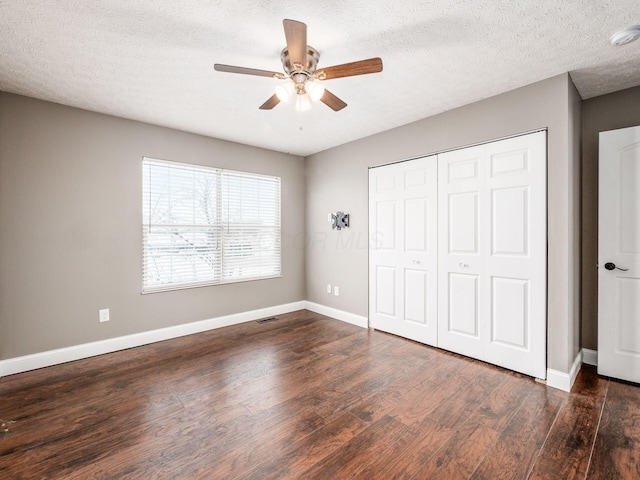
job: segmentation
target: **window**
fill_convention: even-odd
[[[272,277],[281,275],[280,190],[280,178],[165,161],[143,158],[143,293]]]

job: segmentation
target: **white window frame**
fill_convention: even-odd
[[[282,277],[281,227],[281,178],[279,177],[143,157],[142,164],[142,294]],[[191,175],[193,186],[179,175]],[[206,186],[200,191],[195,186],[198,181]],[[195,204],[208,205],[199,209]],[[191,222],[184,221],[191,214]]]

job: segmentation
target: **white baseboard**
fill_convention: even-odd
[[[364,328],[368,328],[368,318],[363,316],[358,315],[322,305],[313,302],[305,301],[306,309],[316,313],[324,315]]]
[[[255,320],[262,318],[305,309],[306,305],[305,300],[291,303],[244,312],[145,332],[99,341],[7,359],[0,361],[0,377],[26,371],[122,350],[214,329]]]
[[[569,373],[562,372],[551,369],[547,369],[547,386],[559,389],[569,393],[575,381],[578,373],[582,364],[582,357],[583,353],[581,350],[574,360],[574,361]]]
[[[598,365],[598,351],[584,348],[582,349],[583,363],[586,364],[596,366]]]
[[[364,328],[368,328],[368,317],[358,315],[308,301],[299,301],[291,303],[204,320],[130,335],[17,357],[0,361],[0,377],[104,354],[210,330],[304,309],[324,315]],[[597,350],[582,349],[574,361],[569,374],[548,368],[546,385],[568,392],[574,383],[582,363],[597,365]]]

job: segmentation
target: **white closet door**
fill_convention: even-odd
[[[546,378],[546,131],[476,146],[438,155],[439,182],[438,187],[439,222],[438,227],[439,260],[438,289],[438,347],[456,352],[540,378]]]
[[[369,313],[371,327],[435,346],[437,339],[437,161],[435,155],[410,161],[369,169],[369,225],[370,237],[369,264],[370,300]]]
[[[599,160],[598,307],[598,373],[638,383],[640,379],[640,126],[600,133]]]

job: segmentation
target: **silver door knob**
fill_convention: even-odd
[[[459,262],[459,267],[462,268],[466,268],[468,265],[467,264],[463,262]]]

